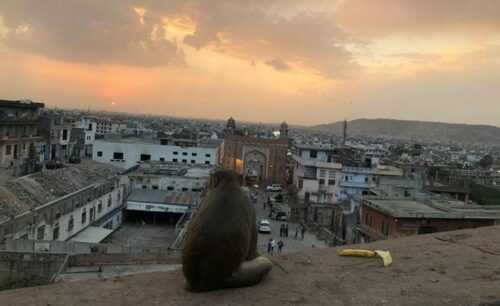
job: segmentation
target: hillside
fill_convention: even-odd
[[[454,142],[472,144],[495,144],[500,145],[500,128],[494,126],[482,125],[453,124],[437,122],[410,121],[387,119],[359,119],[348,122],[348,135],[355,136],[382,136],[407,139],[434,140],[444,142]],[[342,134],[343,121],[335,123],[319,125],[311,127],[311,129],[332,133],[338,135]]]

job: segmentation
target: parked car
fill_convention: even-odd
[[[266,191],[269,192],[281,192],[282,190],[282,188],[280,184],[271,184],[273,185],[269,185],[266,187]]]
[[[258,225],[258,229],[259,233],[271,233],[271,225],[269,220],[264,219],[260,221]]]
[[[285,212],[281,211],[279,212],[277,212],[275,216],[275,220],[282,221],[287,221],[287,214]]]

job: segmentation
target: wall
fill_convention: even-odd
[[[139,143],[110,142],[108,141],[96,140],[93,146],[93,160],[114,165],[127,169],[137,165],[140,160],[142,154],[150,154],[152,161],[172,161],[177,160],[180,164],[184,159],[187,163],[202,164],[207,164],[215,165],[217,161],[217,148],[199,147],[190,147],[184,148],[177,146],[155,144]],[[124,154],[124,161],[118,161],[113,159],[113,152],[119,152]],[[102,152],[102,156],[98,156],[97,152]]]
[[[184,191],[183,188],[187,188],[187,191],[194,191],[201,192],[201,190],[207,186],[208,178],[199,178],[201,179],[178,176],[149,176],[145,175],[140,177],[136,176],[131,177],[132,188],[137,189],[153,189],[153,186],[157,186],[159,190]]]
[[[52,277],[56,274],[65,260],[66,255],[62,254],[40,254],[22,253],[0,252],[0,290],[47,284],[51,281]]]

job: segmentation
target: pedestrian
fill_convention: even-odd
[[[302,241],[304,239],[304,235],[306,230],[304,225],[303,227],[302,225],[301,231],[301,235]]]
[[[274,251],[277,247],[277,243],[275,239],[272,239],[271,244],[271,255],[274,255]]]
[[[296,241],[298,239],[299,227],[300,226],[296,226],[294,238]]]
[[[267,250],[268,254],[271,254],[272,250],[272,238],[270,238],[267,245]]]
[[[285,236],[287,239],[289,235],[289,233],[288,222],[287,224],[286,222],[284,230]]]
[[[282,249],[284,245],[284,243],[281,239],[278,243],[278,252],[281,254]]]

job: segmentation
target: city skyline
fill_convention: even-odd
[[[49,2],[7,0],[0,3],[0,97],[7,99],[27,98],[58,107],[145,113],[183,117],[222,119],[232,116],[242,121],[276,123],[285,120],[291,124],[312,125],[356,118],[388,118],[459,123],[500,125],[497,115],[500,110],[498,81],[500,77],[500,2],[463,0],[422,1],[398,0],[367,1],[355,0],[333,1],[316,0],[276,1],[212,1],[208,4],[197,0],[164,2],[152,0]]]

